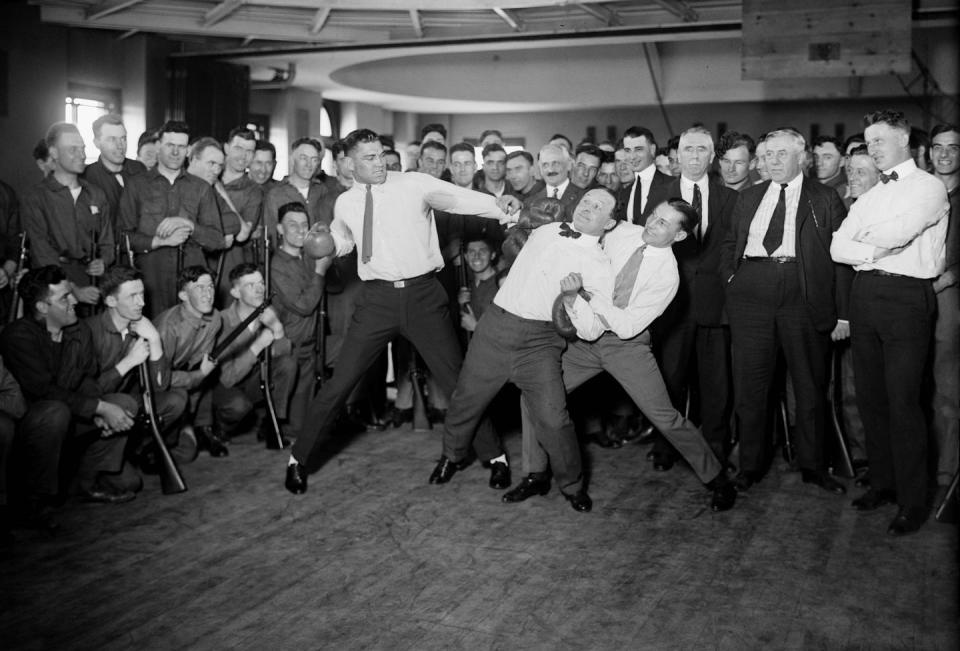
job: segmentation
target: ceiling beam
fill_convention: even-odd
[[[117,40],[124,40],[133,36],[138,33],[139,33],[140,29],[131,29],[121,34],[117,38]]]
[[[255,36],[248,36],[243,39],[243,40],[241,44],[241,47],[246,47],[255,40]]]
[[[97,5],[91,8],[87,11],[86,18],[88,20],[94,21],[126,9],[142,2],[144,0],[105,0]]]
[[[206,28],[214,25],[220,22],[236,11],[239,7],[245,3],[245,0],[224,0],[206,12],[202,26]]]
[[[412,8],[409,13],[413,28],[418,38],[422,39],[424,35],[422,23],[420,15],[418,11]]]
[[[316,34],[321,31],[329,19],[332,9],[329,7],[325,7],[317,10],[316,14],[314,15],[309,32],[312,34]]]
[[[575,4],[579,9],[592,16],[609,26],[622,25],[622,21],[616,12],[600,4],[594,6],[581,3]]]
[[[696,11],[691,8],[684,0],[652,0],[657,4],[680,18],[685,22],[695,22],[699,20],[699,16]]]
[[[523,30],[524,26],[521,20],[516,16],[515,12],[495,6],[492,10],[515,31],[519,32]]]

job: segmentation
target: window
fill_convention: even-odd
[[[93,143],[93,135],[92,124],[99,117],[108,113],[120,113],[119,91],[71,85],[68,89],[70,93],[65,100],[65,121],[77,125],[86,146],[86,160],[88,164],[97,160],[99,153]]]

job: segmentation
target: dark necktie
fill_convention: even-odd
[[[886,184],[891,181],[898,181],[898,174],[895,170],[888,175],[881,172],[879,176],[882,183]]]
[[[632,215],[632,223],[639,224],[642,218],[642,185],[640,177],[637,175],[634,185],[634,199]]]
[[[647,245],[643,244],[633,253],[624,266],[618,273],[615,280],[615,284],[612,301],[614,306],[621,309],[627,307],[634,287],[640,266],[644,256],[644,252]]]
[[[367,184],[366,191],[362,232],[362,244],[361,259],[363,263],[368,263],[372,257],[373,205],[373,201],[371,185]]]
[[[769,256],[772,255],[774,251],[778,249],[782,243],[783,239],[786,209],[785,200],[785,190],[788,184],[780,184],[780,191],[778,201],[774,210],[767,230],[763,240],[763,245]]]
[[[583,234],[577,231],[576,231],[570,227],[569,223],[563,221],[560,225],[560,229],[559,234],[564,237],[568,237],[576,239],[580,237]]]
[[[553,192],[550,198],[559,199],[559,187],[554,187]]]
[[[697,225],[696,232],[696,237],[699,242],[702,238],[702,195],[698,184],[695,184],[693,193],[692,206],[700,218],[700,220]]]

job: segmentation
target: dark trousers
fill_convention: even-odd
[[[446,294],[438,281],[433,276],[411,281],[401,289],[380,281],[364,282],[332,376],[309,405],[306,422],[313,424],[297,440],[292,450],[293,456],[311,472],[316,471],[324,461],[324,449],[338,417],[351,391],[392,339],[399,334],[410,340],[422,356],[428,368],[445,392],[453,392],[462,361],[460,347],[451,325]],[[487,447],[498,450],[494,455],[486,447],[481,455],[489,459],[498,456],[500,447],[491,427],[482,431],[491,439]]]
[[[889,277],[870,272],[860,272],[854,279],[851,297],[851,334],[858,406],[864,423],[872,487],[879,490],[895,490],[900,506],[922,507],[926,504],[927,478],[927,426],[921,404],[921,391],[932,332],[936,304],[930,281],[904,277]]]
[[[699,397],[699,415],[703,436],[718,457],[725,459],[730,438],[729,423],[730,411],[730,335],[728,327],[722,326],[715,327],[698,325],[691,319],[684,319],[659,328],[657,332],[660,366],[667,389],[674,407],[679,411],[684,412],[688,391],[695,388],[694,395]],[[654,450],[665,451],[666,441],[658,438]],[[691,362],[695,360],[695,368]]]
[[[215,422],[219,425],[224,432],[229,434],[239,426],[243,420],[264,397],[260,387],[260,369],[258,363],[248,375],[234,386],[227,387],[219,383],[214,387],[212,399]],[[278,419],[283,419],[287,417],[289,403],[298,375],[297,360],[293,352],[287,355],[273,356],[271,360],[271,371],[272,395]]]
[[[8,502],[8,469],[15,439],[16,429],[14,420],[5,414],[0,413],[0,506],[5,506]]]
[[[481,318],[468,350],[463,369],[452,396],[446,419],[443,443],[444,455],[456,462],[465,458],[478,425],[486,409],[500,390],[508,381],[514,383],[522,393],[540,443],[549,457],[557,483],[565,493],[576,493],[582,484],[582,467],[576,435],[566,407],[566,394],[561,373],[561,357],[566,343],[557,333],[552,323],[525,319],[514,315],[492,304]]]
[[[799,465],[807,470],[824,470],[823,439],[826,423],[826,394],[828,379],[829,334],[817,331],[801,294],[797,265],[747,260],[743,262],[727,289],[727,306],[730,322],[736,410],[740,431],[740,463],[743,471],[759,473],[764,469],[769,450],[768,407],[778,348],[782,348],[796,396],[796,446]]]
[[[701,481],[707,484],[722,471],[722,465],[696,426],[676,410],[672,404],[651,347],[649,332],[644,332],[625,342],[612,333],[606,333],[594,342],[577,341],[570,344],[562,359],[563,383],[567,391],[571,392],[599,373],[606,371],[620,384],[643,413],[688,462]],[[546,459],[543,455],[544,446],[540,442],[539,432],[533,422],[527,419],[526,403],[524,403],[523,449],[525,455],[530,454],[530,468],[532,472],[546,471]],[[528,430],[538,431],[536,436],[528,436]]]

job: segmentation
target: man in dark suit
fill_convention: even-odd
[[[666,192],[673,179],[657,170],[655,164],[657,146],[652,132],[644,127],[633,126],[626,130],[620,144],[626,155],[626,159],[632,169],[634,174],[632,183],[621,185],[617,206],[618,218],[633,223],[643,225],[655,206],[671,196]]]
[[[569,152],[559,145],[547,144],[542,147],[539,153],[538,162],[545,186],[540,190],[529,195],[525,202],[525,206],[529,207],[533,201],[542,197],[556,198],[560,201],[563,209],[563,216],[562,221],[568,222],[572,221],[573,211],[586,191],[570,182],[569,176],[572,166],[572,162]]]
[[[700,221],[692,236],[675,243],[673,248],[680,270],[680,281],[677,295],[654,325],[653,332],[658,348],[660,366],[674,407],[683,412],[688,387],[699,386],[699,411],[704,436],[718,458],[725,460],[729,441],[729,405],[731,392],[729,327],[725,324],[723,283],[719,272],[721,244],[728,228],[738,193],[726,187],[718,177],[709,177],[708,172],[714,158],[714,143],[711,133],[703,127],[693,127],[680,134],[678,153],[681,176],[673,179],[668,188],[668,197],[683,197],[698,213]],[[677,453],[662,437],[658,437],[653,449],[653,463],[656,470],[668,470],[677,458]],[[696,371],[691,373],[691,355],[696,357]]]
[[[721,245],[721,276],[726,282],[726,299],[732,340],[736,411],[739,420],[741,470],[737,483],[746,490],[762,476],[767,454],[767,405],[778,348],[782,348],[796,393],[797,428],[796,447],[803,480],[836,494],[845,494],[845,487],[826,473],[822,447],[826,421],[827,364],[830,338],[850,335],[846,316],[850,276],[838,271],[829,254],[830,241],[847,212],[835,190],[804,177],[801,172],[805,143],[803,136],[788,127],[768,134],[765,147],[766,166],[772,181],[746,189],[738,196],[730,229]]]

